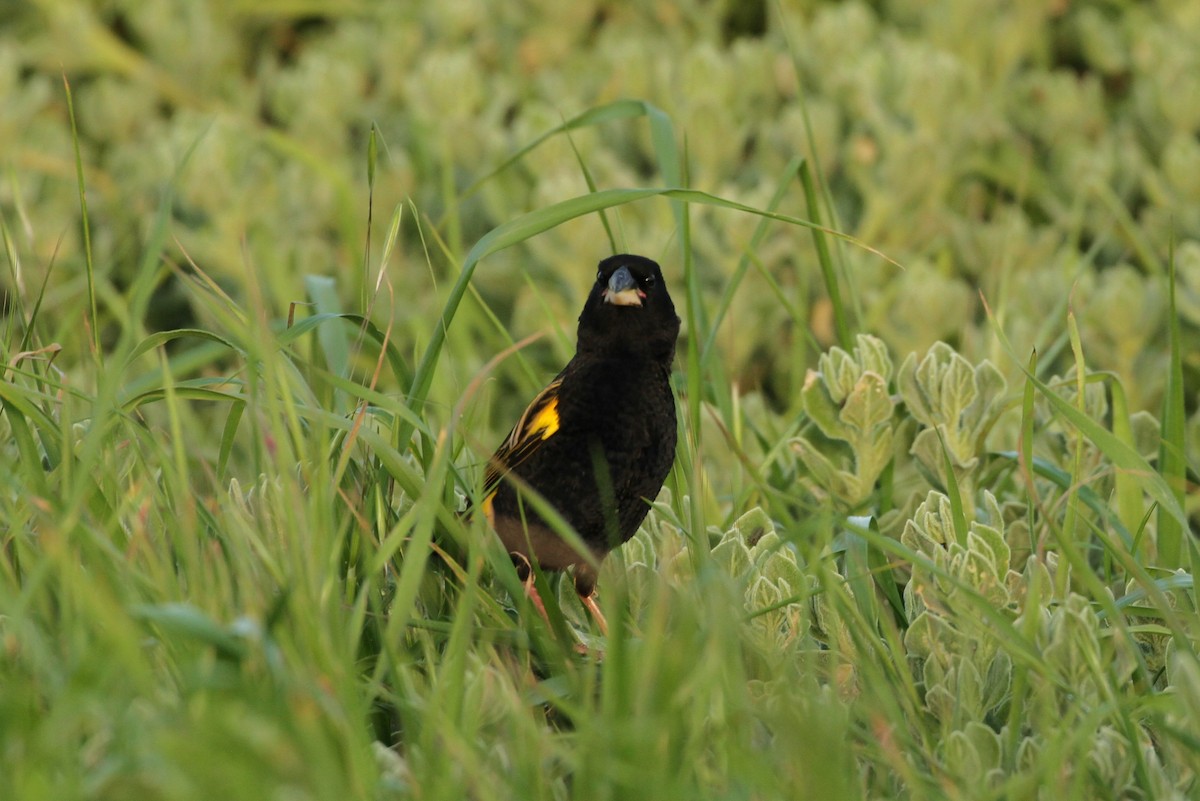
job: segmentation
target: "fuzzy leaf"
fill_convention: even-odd
[[[892,377],[893,364],[886,344],[880,339],[871,335],[859,334],[856,340],[855,354],[863,371],[877,374],[887,380]]]
[[[989,570],[994,576],[1003,577],[1008,569],[1010,554],[1010,549],[1001,531],[995,528],[975,521],[971,525],[968,535],[968,548],[973,551],[979,552],[987,557]]]
[[[893,411],[893,404],[887,392],[886,380],[878,373],[866,372],[859,377],[852,390],[847,397],[840,414],[840,420],[851,429],[852,434],[857,434],[857,439],[870,434],[878,427],[886,425],[890,421]]]
[[[735,528],[725,534],[711,552],[712,559],[723,566],[731,576],[741,576],[748,568],[750,564],[750,553],[743,539]]]
[[[936,655],[940,659],[945,659],[948,653],[945,644],[957,634],[944,619],[925,610],[915,617],[905,633],[904,642],[909,656],[931,658]]]
[[[1005,650],[998,650],[988,666],[982,691],[983,708],[986,712],[990,712],[998,707],[1009,697],[1012,681],[1012,659]]]
[[[801,393],[805,411],[808,416],[826,436],[832,439],[846,440],[846,432],[840,417],[838,403],[831,394],[828,384],[822,373],[809,370]]]

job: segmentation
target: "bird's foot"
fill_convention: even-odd
[[[510,555],[521,579],[526,596],[532,604],[549,629],[554,631],[544,604],[535,585],[535,575],[528,557],[513,551]],[[586,595],[581,593],[579,597],[584,607],[594,619],[601,634],[606,637],[608,633],[607,622],[596,601],[594,589]],[[573,646],[576,653],[587,656],[603,657],[603,650],[586,645],[577,641]]]

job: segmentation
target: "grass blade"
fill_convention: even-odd
[[[1168,306],[1167,323],[1169,347],[1169,358],[1166,391],[1163,399],[1162,428],[1159,463],[1165,490],[1178,507],[1182,508],[1186,483],[1186,418],[1182,361],[1183,346],[1176,304],[1176,267],[1173,246],[1168,268]],[[1183,533],[1189,529],[1186,518],[1173,514],[1170,507],[1160,503],[1158,522],[1158,549],[1159,563],[1169,569],[1176,569],[1184,565]]]
[[[838,276],[826,238],[825,232],[819,227],[811,227],[810,231],[818,257],[818,262],[829,299],[832,307],[838,343],[845,351],[852,351],[854,343],[846,307],[842,300]],[[812,176],[807,160],[800,165],[799,174],[804,191],[807,211],[810,219],[818,226],[821,224],[820,204]]]
[[[93,357],[99,365],[103,363],[103,355],[100,348],[98,310],[96,298],[96,285],[84,172],[79,136],[73,99],[70,84],[64,72],[62,77],[70,122],[81,217],[82,232],[92,339]]]

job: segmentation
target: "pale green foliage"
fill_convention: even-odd
[[[834,498],[854,510],[869,497],[880,474],[891,459],[894,435],[893,402],[888,393],[888,383],[892,376],[892,365],[884,343],[875,337],[861,334],[852,354],[835,347],[819,358],[817,371],[809,370],[802,392],[805,412],[825,437],[845,443],[851,451],[848,465],[838,466],[805,437],[795,438],[791,444],[805,465],[810,480],[823,491],[823,497]]]
[[[972,520],[965,543],[960,543],[954,532],[949,500],[943,495],[932,492],[905,526],[901,541],[924,559],[913,565],[912,576],[904,591],[905,611],[909,624],[904,640],[910,657],[920,661],[926,706],[936,718],[957,728],[967,722],[987,719],[1010,692],[1012,668],[1011,658],[994,635],[996,630],[989,616],[981,613],[983,605],[1010,620],[1016,617],[1022,578],[1009,568],[1009,551],[1001,528]],[[1000,523],[1000,511],[995,499],[984,493],[988,519]]]
[[[1161,670],[1174,638],[1154,626],[1133,634],[1100,621],[1095,601],[1069,589],[1072,571],[1057,551],[1036,555],[1025,505],[1001,500],[1008,491],[973,488],[989,456],[988,439],[1006,405],[1006,381],[988,361],[973,365],[947,345],[937,344],[924,356],[909,355],[894,376],[900,402],[876,418],[892,430],[903,415],[915,422],[911,453],[924,475],[945,479],[945,463],[952,465],[964,508],[964,520],[958,521],[948,496],[930,491],[916,508],[894,510],[887,526],[914,555],[903,590],[905,625],[901,658],[912,666],[924,713],[937,735],[937,753],[960,786],[1000,788],[1008,781],[1010,763],[1032,765],[1056,752],[1060,728],[1078,726],[1097,733],[1065,747],[1067,769],[1052,786],[1086,786],[1120,796],[1148,783],[1170,798],[1187,786],[1189,773],[1167,768],[1144,729],[1104,712],[1125,688]],[[890,377],[890,362],[862,337],[853,357],[835,349],[821,359],[805,388],[805,411],[824,437],[843,442],[853,441],[854,426],[846,424],[847,401],[869,381],[873,367]],[[860,665],[867,656],[853,608],[862,608],[861,588],[849,582],[838,594],[818,593],[813,598],[812,634],[834,654],[834,664]],[[1079,448],[1085,472],[1103,493],[1111,480],[1111,468],[1098,444],[1079,437],[1040,398],[1035,407],[1035,453],[1069,471]],[[1129,421],[1132,446],[1150,458],[1156,450],[1160,427],[1152,417],[1134,413]],[[1104,383],[1086,382],[1081,411],[1102,422],[1109,411]],[[809,436],[794,443],[814,483],[828,485],[828,459],[819,462]],[[856,698],[866,692],[860,668],[830,676],[842,692]],[[1076,381],[1072,375],[1049,381],[1052,389],[1075,406]],[[875,497],[870,486],[852,495],[845,480],[836,498],[867,502]],[[1024,711],[1022,732],[1010,730],[1013,705]],[[1125,595],[1140,591],[1143,584],[1133,579],[1122,588]],[[1029,636],[1029,652],[1008,639]],[[849,579],[854,569],[846,563],[843,574]],[[1173,609],[1178,596],[1168,593]]]
[[[1194,325],[1200,326],[1200,242],[1190,241],[1181,245],[1176,253],[1177,287],[1177,308],[1182,317]]]
[[[770,517],[759,507],[746,512],[723,532],[709,531],[714,543],[703,559],[741,589],[745,613],[753,616],[753,625],[766,649],[778,649],[801,633],[800,614],[802,606],[814,589],[813,579],[805,574],[798,563],[794,549],[780,538]],[[684,533],[662,513],[666,506],[661,498],[654,514],[639,532],[622,550],[628,577],[634,588],[634,602],[661,576],[683,586],[695,579],[695,557]]]
[[[835,347],[818,360],[818,369],[809,371],[802,394],[805,413],[825,438],[845,445],[841,451],[823,446],[818,438],[806,434],[793,439],[791,445],[805,467],[804,487],[821,499],[831,499],[853,510],[868,502],[885,467],[892,462],[899,435],[911,437],[910,453],[926,475],[939,477],[942,486],[948,486],[945,466],[948,459],[965,502],[974,498],[973,477],[987,448],[986,438],[1004,409],[1006,380],[988,360],[974,366],[945,343],[936,343],[921,359],[910,353],[896,372],[884,344],[877,338],[861,334],[852,354]],[[902,401],[907,418],[917,424],[913,434],[902,431],[896,409]],[[894,371],[897,394],[889,392]]]
[[[897,374],[897,388],[913,418],[923,426],[913,441],[911,452],[930,474],[945,476],[945,463],[948,458],[958,480],[964,484],[964,498],[972,498],[969,479],[985,447],[985,437],[1000,410],[1006,388],[1006,380],[988,360],[974,366],[944,343],[936,343],[919,361],[913,353],[904,360]]]

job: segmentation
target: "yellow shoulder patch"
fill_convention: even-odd
[[[485,498],[481,505],[482,511],[489,526],[495,528],[495,516],[493,504],[496,492],[492,490]]]
[[[527,436],[538,436],[544,440],[556,433],[560,425],[560,419],[557,411],[558,397],[553,397],[538,411],[530,422],[527,431]]]
[[[557,392],[562,383],[559,378],[545,388],[528,406],[506,440],[488,462],[484,476],[484,492],[493,490],[504,474],[515,469],[534,453],[547,440],[560,430],[561,420],[559,413]]]

